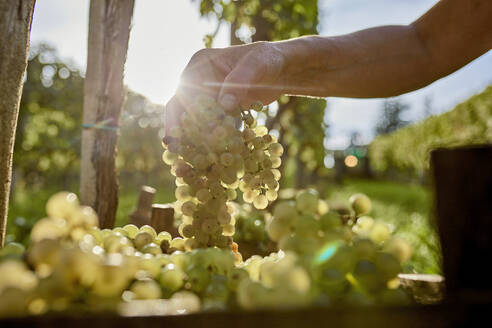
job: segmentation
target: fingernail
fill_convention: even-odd
[[[235,96],[231,94],[226,94],[220,98],[219,102],[226,110],[230,110],[234,109],[237,105],[237,100]]]

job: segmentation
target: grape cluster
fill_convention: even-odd
[[[371,201],[366,195],[360,194],[353,195],[349,200],[352,210],[349,214],[330,211],[328,206],[320,200],[314,190],[306,190],[298,193],[295,201],[284,201],[276,205],[273,212],[273,217],[269,219],[266,228],[271,239],[277,241],[279,249],[301,255],[309,264],[311,277],[324,296],[331,301],[354,304],[372,304],[376,303],[391,304],[405,304],[409,302],[409,298],[399,287],[398,273],[402,271],[401,265],[411,257],[411,248],[404,240],[391,236],[391,230],[389,226],[366,215],[371,210]],[[347,215],[350,219],[346,220]]]
[[[231,241],[235,231],[231,218],[232,209],[227,202],[236,199],[238,186],[243,193],[243,199],[259,209],[265,209],[271,201],[276,199],[279,186],[280,171],[276,168],[280,167],[283,148],[268,131],[266,127],[257,125],[257,121],[249,110],[244,111],[239,109],[231,112],[224,111],[213,99],[201,98],[194,107],[181,115],[181,126],[171,127],[169,135],[163,138],[164,153],[162,161],[171,166],[171,172],[176,178],[177,187],[175,193],[179,209],[183,215],[183,222],[179,228],[179,233],[183,236],[186,247],[191,249],[214,246],[233,249],[238,247]],[[264,105],[256,103],[252,106],[254,111],[261,111]]]

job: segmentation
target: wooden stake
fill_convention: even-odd
[[[140,193],[139,198],[136,209],[130,214],[130,223],[140,227],[144,225],[150,225],[151,218],[152,212],[152,204],[156,191],[154,188],[147,186],[142,186]]]
[[[0,247],[3,247],[6,230],[9,198],[11,182],[13,149],[14,145],[20,99],[22,92],[24,75],[26,68],[32,17],[35,0],[9,0],[0,2]]]
[[[118,201],[118,186],[115,168],[115,161],[119,118],[124,99],[123,75],[128,45],[131,20],[134,6],[134,0],[92,0],[90,4],[88,51],[87,69],[84,88],[84,113],[83,117],[84,129],[82,135],[81,186],[81,200],[84,205],[92,206],[98,214],[101,228],[112,228],[114,224]]]

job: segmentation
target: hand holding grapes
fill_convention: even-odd
[[[179,119],[182,113],[191,110],[192,102],[201,95],[206,95],[216,100],[226,110],[232,110],[238,107],[248,108],[257,101],[267,104],[278,98],[283,91],[280,80],[285,66],[285,59],[283,55],[274,43],[261,42],[219,49],[202,49],[193,56],[182,74],[180,84],[175,95],[168,103],[166,107],[166,127],[167,131],[174,126],[179,125]]]
[[[166,129],[179,125],[179,116],[190,107],[188,103],[202,94],[210,95],[227,110],[240,106],[247,108],[256,101],[268,104],[278,98],[282,93],[301,96],[371,98],[396,96],[425,86],[455,71],[492,48],[492,19],[492,2],[488,0],[465,1],[457,0],[442,0],[411,24],[375,27],[345,35],[330,37],[308,36],[277,42],[261,42],[219,49],[203,49],[194,55],[183,73],[181,83],[175,95],[168,103],[166,113]]]

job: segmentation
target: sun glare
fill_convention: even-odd
[[[346,155],[344,162],[347,167],[352,168],[358,165],[358,158],[353,155],[348,155],[347,157]]]

